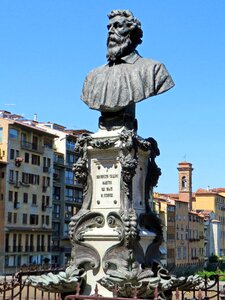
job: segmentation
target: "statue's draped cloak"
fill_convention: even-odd
[[[84,82],[81,98],[90,108],[102,111],[102,112],[111,111],[118,111],[132,103],[136,103],[154,95],[162,93],[168,90],[174,86],[173,80],[163,64],[149,59],[143,58],[136,51],[121,59],[121,63],[112,65],[108,64],[97,68],[91,71],[87,76]]]

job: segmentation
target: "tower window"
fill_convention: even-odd
[[[182,188],[182,190],[186,190],[187,186],[187,183],[186,176],[183,176],[182,179],[182,184],[181,182]]]

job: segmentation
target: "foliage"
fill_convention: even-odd
[[[219,257],[217,255],[213,255],[213,253],[209,258],[209,263],[215,263],[219,261]]]
[[[211,278],[215,275],[219,275],[219,280],[221,281],[225,281],[225,274],[224,272],[220,270],[216,271],[209,271],[205,270],[203,271],[199,271],[197,274],[203,278],[206,276],[208,277],[206,278],[210,278],[211,276]]]

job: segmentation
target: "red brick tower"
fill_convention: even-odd
[[[191,211],[192,207],[192,170],[193,172],[192,164],[187,162],[181,162],[178,164],[179,178],[179,199],[183,201],[185,201],[189,203],[189,208]]]

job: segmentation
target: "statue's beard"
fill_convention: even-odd
[[[131,48],[132,42],[129,35],[128,35],[125,37],[120,36],[116,34],[110,34],[108,37],[107,44],[108,48],[107,49],[107,59],[110,61],[114,61],[119,58],[128,54],[132,51]]]

